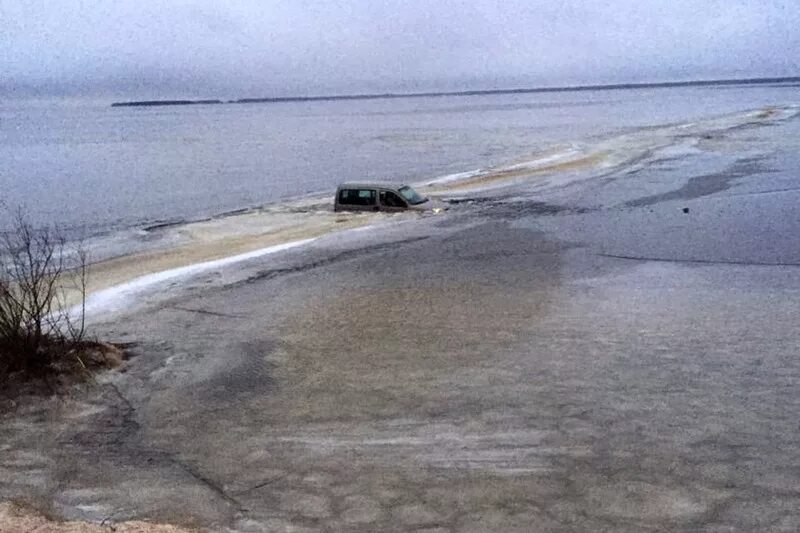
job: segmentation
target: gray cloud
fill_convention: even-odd
[[[800,74],[800,13],[795,0],[582,0],[471,0],[402,1],[360,0],[292,0],[215,2],[207,0],[0,0],[0,90],[6,93],[52,92],[109,94],[135,96],[235,96],[512,86],[774,75]]]

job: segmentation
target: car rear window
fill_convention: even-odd
[[[375,203],[376,191],[371,189],[342,189],[339,193],[339,203],[345,205],[374,205]]]

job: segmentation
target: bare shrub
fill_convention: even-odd
[[[86,369],[80,354],[85,338],[85,308],[87,281],[87,254],[80,248],[74,253],[67,253],[65,238],[58,229],[50,226],[35,228],[26,219],[22,211],[17,211],[11,229],[3,234],[0,243],[0,375],[22,371],[34,376],[48,373],[67,360]]]

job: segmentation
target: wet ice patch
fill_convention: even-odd
[[[698,517],[707,511],[711,502],[705,501],[700,494],[680,487],[664,487],[642,482],[620,482],[603,486],[589,488],[587,495],[589,506],[595,513],[615,518],[646,520],[690,520]]]
[[[574,182],[608,175],[617,172],[626,172],[640,168],[655,158],[676,157],[697,152],[697,142],[710,136],[726,133],[742,127],[770,124],[791,119],[800,114],[800,107],[796,106],[767,108],[721,116],[695,122],[642,128],[631,132],[602,139],[573,144],[568,147],[541,154],[531,159],[487,169],[450,175],[428,182],[426,186],[436,188],[436,193],[443,194],[468,191],[476,193],[512,186],[529,186],[532,178],[539,177],[539,184],[546,178],[548,187],[560,187]]]

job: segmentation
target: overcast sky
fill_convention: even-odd
[[[0,0],[0,95],[51,94],[123,95],[140,97],[187,96],[222,97],[512,87],[732,77],[800,75],[800,2],[794,0],[361,0]]]

